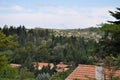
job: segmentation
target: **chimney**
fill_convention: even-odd
[[[96,66],[95,72],[95,76],[96,80],[105,80],[104,77],[104,68],[101,66]]]

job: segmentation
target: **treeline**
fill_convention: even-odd
[[[97,47],[95,40],[87,39],[86,39],[83,37],[78,37],[70,36],[72,37],[58,36],[57,37],[53,34],[55,33],[51,30],[45,29],[26,29],[25,26],[14,27],[12,26],[8,27],[6,24],[1,30],[4,34],[8,36],[10,35],[14,36],[14,40],[18,42],[19,46],[17,47],[13,50],[9,50],[8,53],[11,52],[11,54],[7,55],[9,59],[10,63],[17,63],[28,66],[28,61],[30,64],[30,60],[32,62],[45,62],[56,63],[54,64],[61,62],[61,61],[66,63],[71,64],[77,65],[81,63],[82,64],[92,64],[93,62],[93,57],[95,49],[95,47]]]

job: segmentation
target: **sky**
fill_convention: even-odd
[[[120,7],[120,0],[0,0],[0,27],[2,27],[5,25],[12,26],[16,26],[23,25],[27,28],[42,28],[61,29],[74,29],[83,28],[94,27],[98,27],[100,24],[105,23],[109,20],[115,20],[109,13],[108,11],[115,11],[116,9],[116,7]]]

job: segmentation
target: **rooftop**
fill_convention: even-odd
[[[61,62],[55,66],[63,68],[65,68],[69,66],[70,65],[65,64],[62,62]]]
[[[40,70],[44,67],[50,66],[51,70],[54,66],[54,64],[53,63],[49,63],[39,62],[34,62],[34,67],[36,68],[37,66]]]
[[[86,80],[95,79],[96,77],[96,66],[94,65],[80,65],[82,64],[78,65],[78,67],[64,80],[70,80],[77,79]],[[102,69],[104,70],[104,78],[107,80],[109,80],[109,77],[111,70],[107,68]],[[120,69],[116,71],[115,70],[114,77],[120,76]],[[112,70],[114,69],[112,68],[111,68]]]
[[[10,66],[13,67],[20,67],[22,65],[20,64],[11,63]]]

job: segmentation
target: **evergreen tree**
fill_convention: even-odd
[[[7,75],[7,73],[8,69],[7,71],[8,67],[8,59],[5,54],[4,51],[14,48],[16,45],[17,47],[17,42],[14,42],[13,37],[14,36],[7,36],[0,31],[0,77],[6,77]]]
[[[112,12],[113,11],[109,11],[111,15],[112,16],[116,19],[118,20],[116,21],[108,21],[108,22],[116,24],[120,24],[120,8],[117,8],[118,11]]]
[[[112,11],[110,11],[111,15],[117,19],[119,20],[116,21],[112,21],[113,24],[103,24],[101,30],[104,31],[105,34],[104,35],[100,42],[101,50],[102,53],[103,51],[104,55],[105,56],[110,55],[111,54],[115,56],[118,56],[116,55],[120,54],[120,24],[119,23],[120,19],[119,21],[120,17],[120,12],[116,11],[115,12],[114,14]],[[120,10],[120,8],[116,8],[119,10]]]

